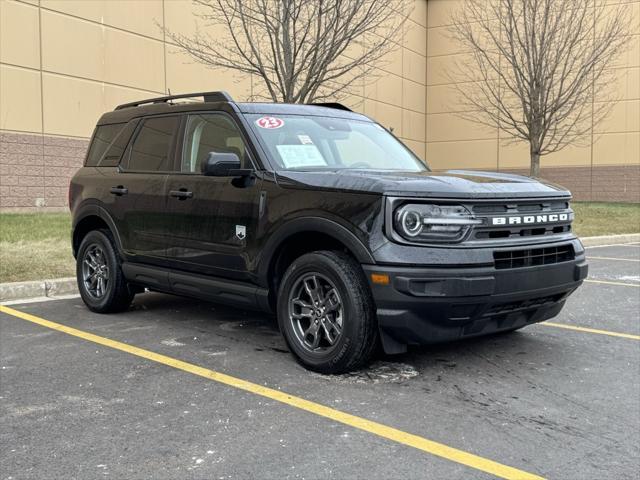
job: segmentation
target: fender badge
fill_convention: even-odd
[[[244,240],[246,236],[246,226],[242,225],[236,225],[236,237],[241,240]]]

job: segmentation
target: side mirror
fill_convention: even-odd
[[[249,175],[252,171],[249,169],[242,169],[240,160],[237,154],[233,153],[225,153],[209,152],[202,166],[202,173],[206,176],[231,177],[240,177]]]

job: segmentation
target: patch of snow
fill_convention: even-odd
[[[227,352],[225,351],[218,351],[214,352],[208,352],[207,355],[210,356],[222,356],[227,354]]]
[[[640,276],[636,275],[625,275],[618,278],[621,279],[619,280],[640,282]]]

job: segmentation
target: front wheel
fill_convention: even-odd
[[[292,263],[285,273],[279,290],[277,307],[279,327],[290,349],[300,363],[307,368],[321,373],[334,374],[348,372],[366,365],[370,360],[378,344],[378,333],[372,296],[360,265],[350,256],[341,252],[319,251],[301,256]]]
[[[79,291],[84,302],[90,310],[100,313],[105,313],[121,311],[129,306],[134,296],[134,292],[127,283],[121,269],[121,265],[114,242],[110,232],[96,230],[88,233],[82,241],[78,251],[76,272]]]

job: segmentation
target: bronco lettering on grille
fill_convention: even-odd
[[[492,225],[500,225],[543,224],[569,221],[569,213],[561,213],[559,214],[542,214],[538,215],[516,216],[494,217],[490,220]]]

